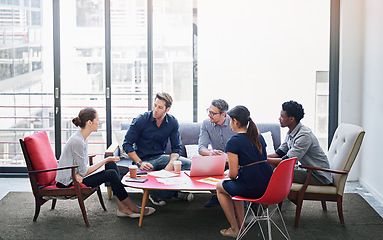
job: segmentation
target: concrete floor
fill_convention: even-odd
[[[30,181],[29,183],[29,178],[0,178],[0,199],[2,199],[8,192],[13,191],[27,192],[31,192]],[[363,197],[375,210],[383,219],[383,203],[378,201],[374,196],[374,195],[367,191],[360,183],[356,181],[357,182],[347,182],[345,190],[346,193],[357,193]],[[134,192],[141,191],[135,189],[127,188],[127,192]],[[106,189],[104,185],[101,185],[101,191],[106,193]]]

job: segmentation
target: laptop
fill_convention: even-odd
[[[226,160],[226,156],[224,155],[221,155],[217,156],[196,156],[192,158],[191,170],[188,172],[184,172],[191,177],[208,176],[222,176],[224,173]]]

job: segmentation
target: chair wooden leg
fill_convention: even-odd
[[[53,199],[52,202],[51,210],[55,209],[56,203],[57,203],[57,199]]]
[[[299,226],[299,221],[302,207],[303,203],[304,192],[300,193],[298,193],[296,201],[296,207],[297,205],[296,209],[295,222],[294,226],[297,227]]]
[[[42,199],[41,199],[37,197],[35,197],[35,214],[33,220],[35,222],[37,220],[40,210],[42,204],[41,203]]]
[[[88,221],[85,207],[83,199],[81,195],[82,194],[78,195],[78,200],[80,207],[83,217],[85,223],[88,228],[90,225]]]
[[[344,224],[343,210],[342,207],[342,196],[338,195],[337,198],[337,203],[338,213],[341,224]]]
[[[321,200],[322,207],[323,211],[327,211],[326,201],[325,200]]]
[[[111,186],[107,186],[107,188],[108,200],[111,200],[112,196],[112,191]]]
[[[102,207],[104,210],[105,211],[107,211],[105,206],[104,203],[102,196],[102,194],[99,186],[97,189],[97,194]]]

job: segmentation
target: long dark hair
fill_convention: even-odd
[[[235,119],[239,122],[240,126],[240,127],[247,126],[248,126],[247,129],[246,134],[251,144],[258,149],[258,150],[262,155],[262,144],[260,138],[258,129],[256,125],[252,120],[250,117],[250,113],[248,109],[244,106],[236,106],[227,113],[233,121],[233,119]]]
[[[84,128],[85,126],[87,121],[90,120],[92,121],[96,118],[97,112],[95,109],[91,108],[84,108],[79,112],[78,117],[73,118],[72,121],[74,125],[80,127],[80,128]]]

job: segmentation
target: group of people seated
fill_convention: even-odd
[[[209,118],[204,121],[201,126],[198,145],[198,153],[204,156],[225,154],[228,162],[228,171],[227,178],[218,184],[210,200],[205,203],[206,208],[220,204],[231,227],[219,231],[224,236],[236,238],[244,217],[244,201],[232,201],[232,196],[239,196],[251,198],[258,198],[263,195],[267,187],[275,166],[285,159],[296,157],[301,164],[325,168],[329,168],[329,162],[317,139],[310,129],[300,122],[304,115],[304,110],[301,104],[294,101],[283,102],[279,119],[280,125],[289,129],[285,140],[274,153],[266,153],[266,143],[252,119],[249,110],[244,106],[236,106],[230,110],[225,100],[219,99],[212,101],[207,111]],[[173,102],[172,97],[167,93],[157,93],[154,104],[153,110],[141,114],[133,120],[126,134],[122,148],[139,168],[146,171],[167,170],[173,170],[173,163],[176,159],[182,162],[181,170],[190,170],[191,160],[181,156],[181,143],[179,129],[179,124],[176,118],[169,113]],[[90,187],[94,187],[106,182],[110,183],[118,204],[117,217],[139,218],[141,208],[131,201],[120,179],[120,175],[116,164],[120,157],[109,157],[92,166],[88,166],[87,138],[92,132],[96,132],[100,123],[97,112],[92,108],[84,108],[72,122],[81,128],[69,138],[60,157],[59,166],[80,165],[76,170],[76,180]],[[189,201],[193,200],[193,194],[188,192],[151,190],[149,198],[154,205],[160,206],[167,203],[163,199],[177,198],[184,201]],[[331,185],[333,181],[332,174],[320,171],[314,171],[310,183],[316,185]],[[59,171],[56,178],[57,187],[64,188],[73,186],[73,180],[69,171]],[[294,172],[293,182],[302,184],[306,180],[307,172],[296,168]],[[150,215],[156,210],[151,207],[145,207],[144,215]],[[164,153],[170,138],[171,150],[170,155]],[[105,171],[89,175],[103,165],[105,165]]]

